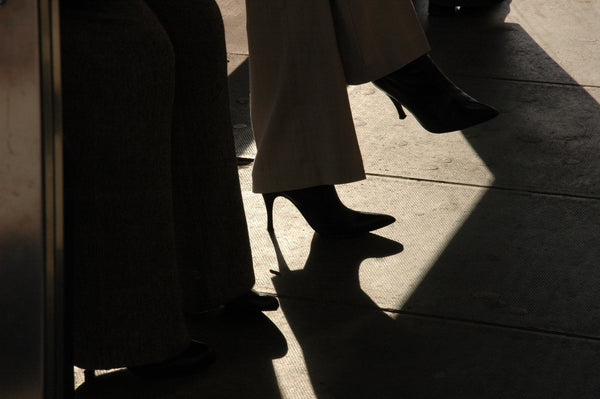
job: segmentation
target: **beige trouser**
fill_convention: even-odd
[[[247,0],[247,25],[250,55],[251,116],[258,151],[253,170],[253,192],[275,192],[327,184],[340,184],[364,179],[365,175],[351,114],[347,93],[347,85],[366,83],[391,73],[429,51],[428,43],[410,0]]]

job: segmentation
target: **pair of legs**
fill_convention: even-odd
[[[250,55],[250,83],[252,123],[258,150],[253,169],[253,191],[261,193],[268,193],[328,184],[339,184],[365,179],[361,155],[357,142],[347,93],[347,85],[365,83],[379,78],[411,62],[429,51],[429,46],[410,0],[309,0],[305,1],[283,0],[248,1],[246,2],[248,36]]]
[[[274,198],[280,194],[293,201],[301,210],[318,206],[322,199],[311,201],[305,197],[336,195],[323,193],[322,187],[362,180],[365,176],[347,95],[347,85],[373,82],[387,93],[398,108],[401,118],[405,117],[402,106],[407,107],[428,131],[443,132],[465,128],[495,116],[496,111],[474,100],[455,86],[437,69],[428,56],[429,46],[414,9],[411,0],[270,0],[246,1],[250,64],[251,115],[258,150],[253,171],[253,191],[264,194],[269,212]],[[306,219],[331,219],[319,224],[331,225],[340,222],[346,230],[359,219],[363,226],[349,235],[391,223],[394,219],[366,217],[339,207],[338,217],[330,218],[331,212]],[[315,187],[321,187],[318,194],[307,193]],[[340,230],[331,235],[347,235]]]
[[[253,269],[230,126],[224,35],[221,17],[214,0],[63,0],[61,10],[65,166],[66,262],[71,272],[74,363],[83,368],[100,369],[156,363],[172,357],[189,347],[190,341],[183,311],[194,312],[233,302],[249,293],[254,283]]]

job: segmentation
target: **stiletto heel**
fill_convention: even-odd
[[[270,233],[274,231],[273,222],[273,207],[274,201],[277,196],[277,193],[264,193],[266,194],[262,194],[265,204],[267,212],[267,229]]]
[[[395,99],[394,98],[390,98],[395,106],[398,112],[400,120],[401,119],[405,119],[407,116],[403,109],[401,104]]]
[[[454,85],[437,67],[428,55],[421,57],[402,68],[373,82],[374,85],[382,90],[391,98],[399,112],[401,120],[405,114],[401,107],[407,108],[425,129],[433,133],[443,133],[467,128],[491,119],[498,115],[498,111],[491,107],[479,102]]]
[[[389,215],[361,212],[347,208],[340,200],[333,185],[325,185],[302,189],[262,194],[267,210],[267,230],[273,233],[273,201],[280,196],[285,198],[292,202],[301,213],[310,226],[319,234],[326,237],[339,238],[354,237],[386,226],[394,222],[395,218]]]

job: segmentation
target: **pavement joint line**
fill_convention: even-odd
[[[452,77],[467,78],[471,79],[494,80],[511,82],[520,83],[524,83],[544,85],[551,85],[572,87],[591,88],[600,88],[600,85],[588,84],[571,83],[561,82],[543,81],[524,79],[511,78],[507,78],[496,76],[479,76],[475,75],[453,74]]]
[[[571,87],[592,88],[600,88],[600,85],[590,84],[568,83],[562,82],[542,81],[526,79],[508,78],[496,76],[480,76],[474,75],[456,74],[452,74],[453,77],[473,79],[492,80],[505,81],[509,82],[522,83],[536,84],[543,85],[551,85]],[[245,56],[249,57],[249,53],[237,52],[228,52],[227,55],[240,56]]]
[[[498,186],[493,186],[471,183],[455,182],[432,179],[411,177],[398,175],[391,175],[368,172],[364,174],[368,176],[384,178],[397,179],[412,181],[434,183],[457,186],[480,188],[484,188],[492,190],[509,191],[524,194],[532,194],[552,197],[587,200],[600,200],[600,196],[571,194],[570,193],[550,192],[535,190],[531,190]]]
[[[533,327],[525,327],[499,323],[489,322],[471,319],[438,315],[415,312],[393,309],[390,310],[382,309],[381,310],[402,315],[427,319],[435,319],[464,324],[483,326],[507,330],[517,331],[525,333],[531,333],[556,337],[576,339],[584,341],[600,342],[600,337],[582,334],[563,332]]]
[[[544,335],[554,337],[573,339],[584,341],[600,342],[600,337],[582,334],[563,332],[531,327],[524,327],[498,323],[462,318],[408,311],[399,309],[387,308],[381,308],[374,306],[363,305],[329,300],[330,301],[320,301],[314,298],[306,297],[299,297],[288,295],[278,295],[279,299],[291,300],[301,302],[311,302],[322,305],[333,305],[351,308],[358,308],[364,310],[376,312],[384,312],[421,319],[436,320],[441,320],[460,324],[485,327],[522,332],[523,333]]]

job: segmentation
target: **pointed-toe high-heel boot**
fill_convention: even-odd
[[[489,120],[498,115],[498,111],[491,107],[479,102],[464,92],[451,82],[437,67],[428,55],[424,55],[402,68],[373,82],[376,86],[385,92],[393,102],[397,109],[401,120],[406,117],[402,107],[407,108],[425,129],[433,133],[443,133],[467,128]]]
[[[321,236],[333,238],[345,238],[357,236],[386,226],[394,222],[395,218],[389,215],[360,212],[348,208],[341,202],[333,185],[323,185],[308,188],[281,192],[263,194],[267,211],[268,222],[267,229],[273,233],[273,204],[276,197],[284,197],[293,203],[301,213],[311,227]]]

